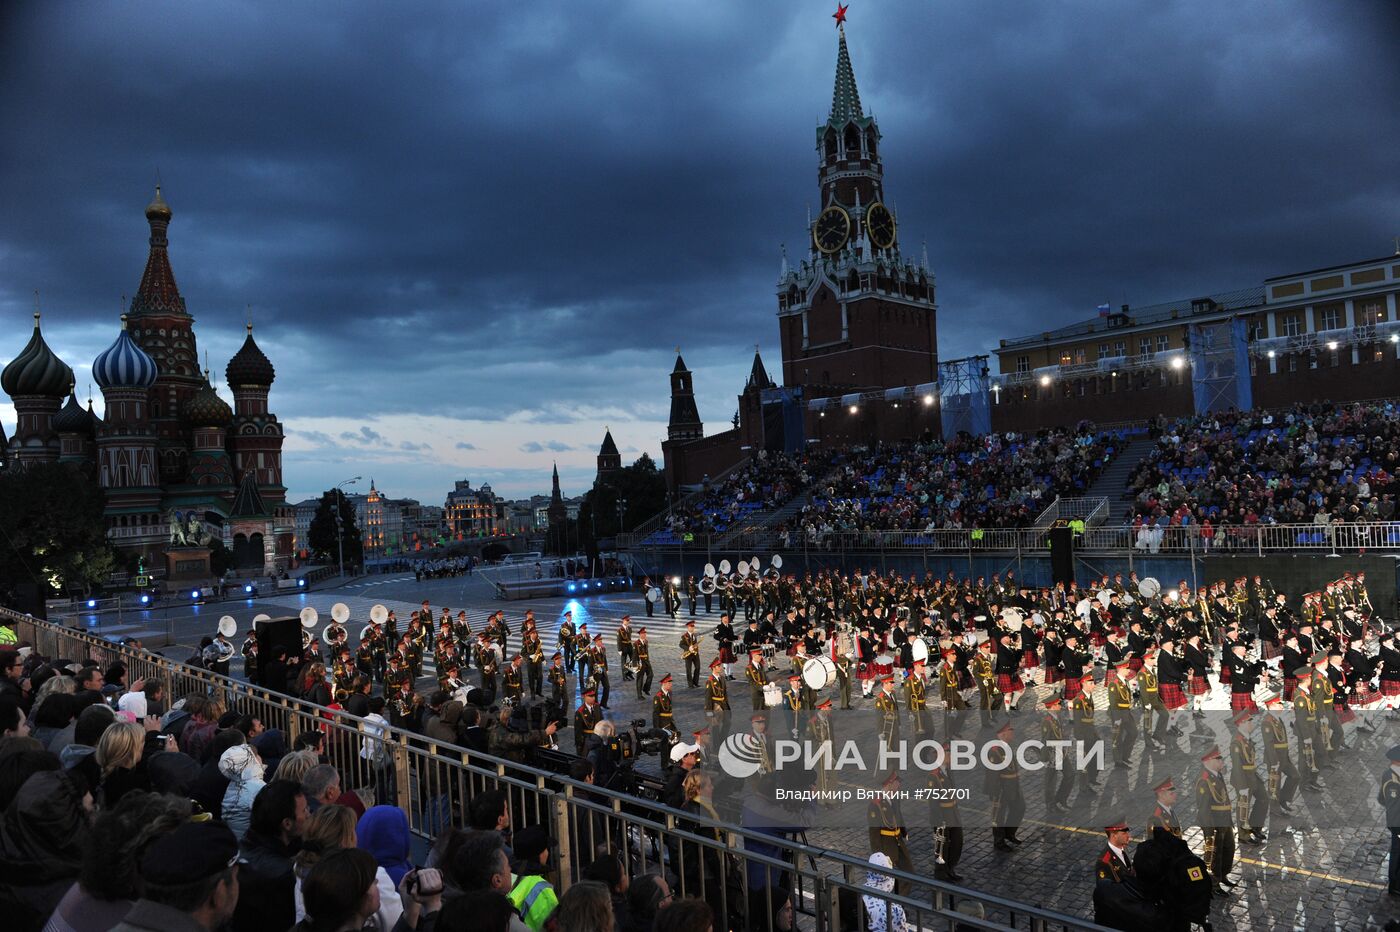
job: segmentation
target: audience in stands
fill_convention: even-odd
[[[1120,433],[1097,433],[1087,424],[1072,430],[1044,430],[1033,436],[1008,433],[973,437],[964,433],[948,440],[928,440],[850,449],[838,456],[830,473],[812,490],[812,501],[802,509],[796,531],[811,545],[822,546],[838,535],[872,531],[934,530],[941,528],[1012,528],[1029,526],[1057,496],[1082,496],[1121,443]]]
[[[1337,405],[1319,402],[1280,412],[1234,412],[1186,418],[1160,426],[1157,442],[1132,475],[1128,485],[1136,500],[1128,517],[1137,531],[1138,544],[1148,550],[1155,530],[1197,525],[1204,547],[1230,546],[1249,536],[1241,530],[1270,524],[1313,524],[1323,532],[1343,523],[1395,521],[1397,485],[1393,476],[1400,467],[1400,411],[1393,402]]]

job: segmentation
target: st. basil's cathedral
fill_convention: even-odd
[[[122,551],[141,554],[153,568],[173,545],[193,551],[221,539],[241,571],[273,575],[289,567],[295,515],[286,504],[282,473],[283,428],[267,405],[276,370],[254,340],[250,323],[245,341],[224,369],[235,402],[232,408],[215,392],[208,371],[200,372],[192,318],[179,291],[169,262],[167,232],[173,214],[158,188],[145,213],[150,228],[149,253],[142,279],[113,343],[93,360],[92,375],[103,394],[106,409],[102,418],[76,399],[73,370],[46,345],[37,312],[30,341],[0,374],[0,385],[16,407],[17,425],[8,443],[0,427],[0,448],[9,468],[22,469],[35,463],[68,462],[85,471],[104,490],[108,538]],[[171,575],[198,574],[196,563],[172,566]]]

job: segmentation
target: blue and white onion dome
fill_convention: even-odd
[[[159,374],[156,362],[134,342],[127,329],[127,317],[122,315],[122,329],[115,341],[93,361],[92,371],[94,379],[103,390],[114,388],[149,388],[156,380]]]

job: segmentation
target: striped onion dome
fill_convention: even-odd
[[[70,393],[69,401],[58,414],[52,419],[52,429],[58,433],[64,433],[83,434],[91,437],[96,431],[91,411],[82,407],[74,394]]]
[[[40,315],[35,312],[33,333],[27,345],[0,373],[0,387],[10,396],[41,396],[61,398],[73,383],[73,371],[49,348],[40,331]]]
[[[184,403],[181,413],[187,424],[194,427],[227,427],[233,419],[232,409],[215,391],[206,372],[203,387]]]
[[[122,329],[115,341],[93,361],[92,371],[94,379],[103,390],[114,388],[149,388],[157,379],[159,372],[156,362],[132,340],[127,329],[127,316],[122,315]]]

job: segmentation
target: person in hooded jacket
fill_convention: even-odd
[[[216,820],[222,820],[221,809],[223,800],[229,781],[220,768],[219,764],[223,754],[230,748],[246,743],[246,737],[240,729],[230,728],[218,732],[211,747],[211,761],[202,765],[196,764],[198,772],[188,790],[188,795]],[[266,763],[266,757],[260,756]]]
[[[903,906],[889,901],[876,893],[893,894],[896,880],[889,874],[880,872],[879,868],[892,868],[892,861],[888,855],[878,851],[870,855],[865,886],[873,892],[862,897],[870,932],[906,932],[907,924]]]
[[[218,761],[219,772],[229,780],[220,806],[221,818],[237,837],[241,837],[249,828],[254,800],[266,784],[264,765],[254,748],[246,744],[238,744],[224,751]]]
[[[84,849],[90,835],[91,795],[81,779],[61,771],[44,771],[30,775],[0,820],[0,903],[5,904],[4,923],[7,932],[38,932],[80,873]]]
[[[357,846],[373,855],[397,888],[404,875],[415,868],[411,858],[411,840],[407,818],[403,810],[395,806],[378,805],[372,807],[360,818],[356,827]]]

